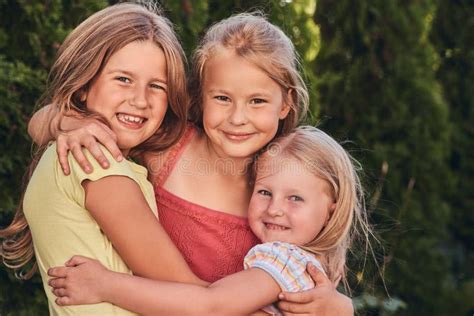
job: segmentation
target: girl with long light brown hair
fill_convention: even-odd
[[[108,303],[88,306],[61,307],[54,303],[54,297],[47,286],[47,268],[62,264],[73,254],[83,254],[97,259],[111,270],[156,279],[200,283],[159,223],[152,185],[147,179],[147,170],[126,158],[119,162],[112,159],[108,170],[96,166],[91,173],[85,173],[74,159],[70,158],[71,174],[64,176],[56,154],[57,144],[52,142],[37,155],[22,202],[10,226],[0,231],[3,242],[1,256],[6,266],[17,270],[19,276],[27,279],[39,268],[48,299],[50,313],[54,315],[78,314],[85,315],[129,315],[129,312]],[[181,137],[186,126],[187,98],[182,50],[169,22],[151,8],[133,4],[119,4],[97,12],[82,23],[68,36],[59,50],[50,74],[47,104],[54,104],[57,115],[55,121],[59,124],[71,115],[79,122],[93,116],[107,125],[114,134],[121,154],[128,158],[132,152],[159,151],[169,147]]]

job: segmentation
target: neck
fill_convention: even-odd
[[[219,155],[212,147],[208,140],[205,145],[208,158],[210,170],[220,175],[230,179],[234,179],[236,181],[240,181],[244,180],[247,184],[250,178],[250,169],[252,166],[253,161],[253,157],[244,157],[240,158],[232,157],[227,157]]]

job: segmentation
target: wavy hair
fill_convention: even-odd
[[[120,3],[97,12],[85,20],[70,33],[59,49],[48,79],[48,87],[43,103],[56,105],[61,119],[72,109],[83,117],[98,116],[89,111],[81,98],[113,54],[128,44],[135,41],[153,41],[163,50],[167,66],[168,94],[168,108],[161,126],[155,134],[134,149],[134,154],[143,151],[162,150],[174,144],[182,135],[186,126],[188,103],[188,99],[185,75],[184,53],[169,21],[161,15],[157,7],[151,4]],[[26,270],[16,275],[23,279],[31,278],[36,269],[31,233],[24,215],[21,202],[11,224],[6,228],[0,231],[0,236],[3,240],[0,254],[6,266],[17,270],[22,268]],[[27,183],[44,150],[40,150],[35,156],[27,174],[25,184]],[[28,270],[24,267],[29,264],[33,264]]]

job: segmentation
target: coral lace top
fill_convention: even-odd
[[[255,235],[251,231],[246,218],[207,208],[185,200],[164,189],[163,186],[186,147],[197,131],[192,125],[188,125],[186,132],[179,142],[172,149],[164,166],[156,177],[154,186],[160,222],[184,257],[192,270],[197,276],[206,281],[213,282],[230,274],[243,270],[243,260],[248,251],[259,242]]]

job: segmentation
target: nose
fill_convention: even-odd
[[[132,105],[137,108],[141,109],[146,108],[148,104],[147,97],[147,92],[146,87],[141,87],[137,85],[133,91],[130,100],[131,105]]]
[[[267,211],[267,212],[270,216],[275,217],[283,216],[284,214],[284,209],[282,203],[273,198],[272,199],[268,206]]]
[[[246,109],[244,104],[235,103],[232,107],[232,111],[229,117],[229,122],[234,125],[243,125],[247,123],[247,118]]]

